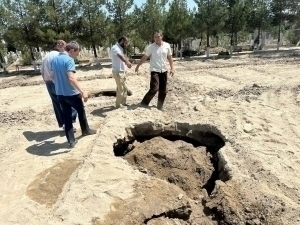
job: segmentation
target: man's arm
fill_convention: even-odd
[[[148,58],[149,57],[146,53],[140,60],[135,69],[135,72],[138,73],[139,67],[139,66],[145,62]]]
[[[170,75],[173,76],[174,74],[174,69],[173,60],[171,48],[169,46],[168,51],[168,53],[167,58],[170,65]]]
[[[75,63],[74,60],[70,60],[67,64],[67,75],[70,82],[73,87],[77,89],[80,93],[81,97],[85,100],[83,101],[86,102],[88,98],[88,93],[82,89],[82,88],[77,79],[75,67]]]
[[[151,50],[149,45],[146,50],[146,52],[143,57],[139,60],[139,62],[136,67],[135,70],[135,72],[138,72],[139,66],[143,64],[151,55]]]
[[[70,81],[71,85],[79,91],[81,96],[84,100],[84,102],[86,102],[88,98],[88,93],[83,90],[80,84],[77,79],[77,77],[74,71],[68,71],[67,73],[69,81]]]
[[[74,71],[68,71],[67,73],[69,81],[70,81],[71,85],[75,88],[81,93],[85,92],[84,91],[78,81],[77,78],[76,73],[75,75]]]
[[[145,54],[139,61],[139,63],[137,65],[138,67],[142,64],[147,60],[149,56]]]
[[[168,55],[170,56],[167,56],[168,61],[170,65],[170,69],[173,70],[174,70],[173,62],[173,58],[172,55]]]
[[[131,64],[122,54],[118,53],[117,52],[117,56],[127,65]]]
[[[50,75],[49,73],[50,78],[52,81],[53,83],[54,81],[54,72],[52,68],[53,68],[52,61],[53,63],[53,59],[49,64],[49,69]]]
[[[41,65],[40,70],[43,80],[45,81],[44,74],[44,60]]]

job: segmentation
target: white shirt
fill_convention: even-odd
[[[150,56],[150,71],[152,71],[162,73],[167,71],[167,56],[171,56],[172,54],[171,48],[169,43],[165,42],[162,42],[161,46],[159,46],[154,42],[147,47],[146,54],[148,56]]]
[[[43,60],[40,70],[43,77],[44,81],[49,81],[53,80],[51,78],[51,63],[52,59],[58,55],[59,55],[59,52],[55,50],[53,50],[47,54],[46,55]]]
[[[118,56],[118,54],[123,55],[124,55],[123,50],[123,48],[118,44],[120,43],[116,43],[116,44],[112,46],[111,51],[112,66],[112,70],[115,71],[120,72],[124,72],[125,70],[125,64]]]

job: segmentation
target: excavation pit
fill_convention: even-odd
[[[105,97],[116,97],[116,89],[104,89],[106,90],[96,91],[91,91],[93,92],[89,93],[89,97],[91,98],[104,96]],[[132,91],[130,90],[128,90],[127,93],[128,96],[131,96],[132,95]]]
[[[122,140],[118,140],[114,145],[114,152],[115,156],[122,156],[132,165],[141,171],[158,178],[178,185],[184,190],[192,190],[192,192],[201,192],[203,188],[210,194],[214,188],[216,180],[220,180],[225,181],[229,180],[230,176],[223,166],[224,162],[219,162],[218,152],[225,144],[222,138],[213,132],[203,128],[198,130],[189,128],[187,124],[183,129],[175,128],[160,128],[156,129],[149,124],[143,124],[127,130],[128,137]],[[197,198],[195,194],[190,193],[192,198]],[[189,183],[190,179],[194,180]]]
[[[125,200],[117,200],[113,205],[113,209],[102,219],[93,219],[93,225],[112,225],[116,224],[137,225],[161,225],[165,224],[180,225],[198,225],[202,224],[209,225],[269,224],[268,214],[261,210],[260,204],[252,204],[243,192],[243,184],[232,177],[232,171],[226,156],[223,151],[231,150],[230,143],[225,147],[227,139],[218,128],[210,125],[179,123],[164,124],[147,122],[142,124],[137,124],[126,129],[126,134],[114,143],[113,148],[115,156],[124,158],[135,169],[147,175],[141,175],[134,185],[134,191],[132,196]]]

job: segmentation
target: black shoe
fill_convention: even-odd
[[[147,108],[151,108],[149,106],[141,102],[139,105],[140,107]]]
[[[82,137],[83,136],[93,135],[97,133],[97,130],[91,129],[87,132],[82,133]]]
[[[69,147],[71,148],[74,148],[75,146],[78,142],[79,141],[75,139],[75,142],[69,143]]]
[[[128,96],[132,96],[132,94],[133,94],[131,90],[127,90],[127,94]]]

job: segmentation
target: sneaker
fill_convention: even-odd
[[[91,129],[87,132],[82,133],[82,137],[83,136],[93,135],[97,133],[97,130]]]
[[[126,105],[122,104],[118,105],[120,106],[116,106],[116,108],[126,109],[128,107]]]
[[[71,148],[74,148],[75,146],[78,142],[79,141],[75,139],[75,142],[69,143],[69,147]]]

